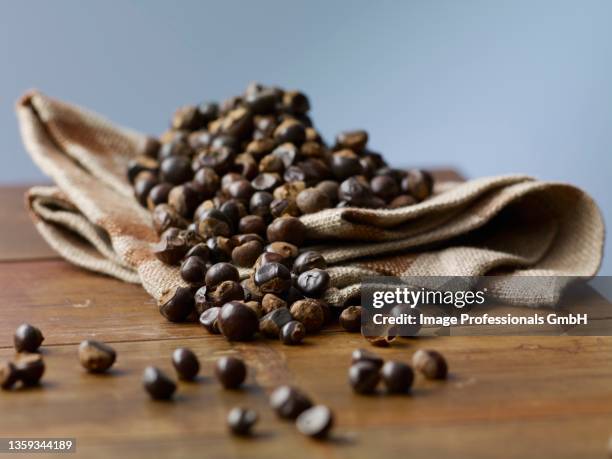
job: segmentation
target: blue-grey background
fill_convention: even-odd
[[[397,165],[455,166],[470,177],[522,171],[544,179],[568,181],[585,188],[598,202],[609,224],[612,219],[612,2],[591,0],[467,1],[226,1],[34,1],[0,2],[0,150],[1,154],[0,183],[37,182],[44,180],[21,147],[12,103],[28,88],[36,87],[53,96],[84,105],[124,125],[155,134],[164,130],[176,105],[237,94],[252,80],[303,89],[311,98],[315,123],[328,138],[344,128],[365,127],[370,132],[372,145]],[[612,274],[609,244],[603,273]]]

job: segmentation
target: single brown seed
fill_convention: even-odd
[[[197,285],[200,284],[200,285],[204,282],[204,278],[207,271],[207,266],[206,262],[202,260],[202,258],[196,256],[192,256],[185,259],[182,263],[180,269],[180,273],[182,278],[185,282]]]
[[[297,178],[297,180],[304,180],[310,187],[321,181],[329,178],[332,174],[327,162],[317,158],[310,158],[298,163],[298,166],[302,172],[304,178]],[[288,172],[286,171],[283,178],[285,178]]]
[[[280,124],[274,131],[274,139],[280,144],[287,142],[289,142],[297,146],[301,145],[306,139],[306,134],[304,125],[298,121],[293,119],[287,119]]]
[[[210,209],[202,212],[197,223],[197,227],[198,233],[202,238],[206,239],[217,236],[230,237],[232,233],[231,224],[225,215],[220,211],[216,209]]]
[[[286,264],[282,262],[284,262],[284,257],[279,254],[272,252],[263,252],[258,258],[253,266],[253,269],[256,270],[260,268],[264,265],[268,263],[274,262]]]
[[[245,436],[250,435],[253,425],[257,422],[258,418],[257,412],[251,409],[247,409],[239,407],[235,407],[228,413],[227,424],[232,434],[240,436]]]
[[[282,103],[285,108],[290,112],[297,115],[302,115],[307,113],[310,109],[310,103],[306,95],[298,91],[285,91],[282,97]]]
[[[345,180],[351,177],[361,175],[363,171],[358,154],[357,156],[352,150],[343,149],[334,153],[331,158],[331,170],[335,178],[340,181]]]
[[[279,338],[281,330],[285,325],[293,320],[293,319],[289,311],[286,307],[280,307],[282,308],[275,309],[265,315],[260,319],[259,326],[260,331],[266,336],[270,338]]]
[[[247,215],[247,204],[248,198],[244,198],[239,199],[229,194],[228,190],[225,187],[222,191],[217,193],[212,199],[213,209],[218,209],[220,213],[224,216],[226,222],[230,225],[232,230],[236,229],[238,225],[239,219]],[[217,218],[221,218],[221,214],[211,215]],[[223,178],[231,177],[231,175],[227,173]],[[203,213],[198,213],[199,218]]]
[[[259,329],[259,321],[255,312],[240,301],[232,301],[227,303],[222,307],[218,317],[218,325],[221,332],[229,341],[246,341],[252,339],[254,335]]]
[[[249,202],[249,212],[254,215],[260,216],[267,221],[270,217],[270,205],[274,198],[270,192],[264,191],[258,191],[254,193]]]
[[[299,246],[303,244],[306,236],[306,228],[302,222],[298,218],[292,217],[279,217],[272,222],[268,227],[267,232],[267,237],[270,242],[283,241]]]
[[[360,162],[362,169],[362,173],[366,178],[370,178],[374,176],[379,169],[379,168],[383,166],[382,158],[380,158],[372,154],[363,154],[360,158]]]
[[[172,355],[172,363],[176,371],[179,378],[186,381],[191,381],[195,379],[200,369],[200,364],[198,359],[194,352],[187,348],[176,348]]]
[[[327,208],[331,207],[331,202],[328,196],[324,192],[314,188],[307,188],[298,194],[296,201],[297,205],[302,213],[307,214],[317,212]]]
[[[263,245],[260,241],[252,240],[234,248],[232,252],[232,260],[235,265],[242,267],[252,267],[255,262],[260,255],[263,251]]]
[[[295,245],[287,242],[279,241],[277,242],[273,242],[269,244],[265,247],[265,251],[269,253],[275,253],[281,255],[283,259],[282,263],[287,266],[291,265],[293,261],[298,254],[299,250]]]
[[[389,203],[389,207],[392,208],[396,208],[413,205],[417,202],[412,196],[404,194],[403,194],[396,197]]]
[[[244,138],[248,133],[252,126],[252,113],[247,107],[239,107],[226,114],[224,118],[222,119],[221,130],[224,133],[240,139]]]
[[[298,181],[308,184],[308,178],[306,173],[303,168],[299,165],[293,165],[288,167],[285,171],[283,175],[284,180],[289,183]]]
[[[263,138],[259,139],[255,139],[249,142],[246,147],[245,151],[250,154],[257,159],[261,159],[273,150],[275,146],[275,142],[269,138]]]
[[[173,287],[163,293],[158,302],[160,313],[167,319],[172,322],[182,322],[186,320],[188,316],[193,313],[195,304],[194,300],[194,296],[190,288],[179,286],[177,287]]]
[[[280,263],[273,262],[265,264],[255,271],[254,278],[255,283],[263,293],[272,293],[278,296],[281,296],[287,292],[291,286],[292,281],[290,272],[286,266]]]
[[[270,213],[272,217],[277,218],[285,216],[290,216],[297,217],[301,215],[300,211],[295,200],[293,199],[275,199],[270,202],[269,209],[270,207]]]
[[[265,221],[261,216],[257,215],[248,215],[241,218],[239,222],[239,229],[240,233],[254,233],[262,236],[265,235],[266,229],[266,225]]]
[[[261,301],[263,311],[267,314],[277,309],[282,308],[287,308],[287,302],[275,295],[270,293],[268,293],[263,296],[262,303]]]
[[[92,373],[102,373],[110,369],[115,362],[116,358],[116,351],[110,346],[102,342],[91,340],[86,340],[80,343],[78,351],[79,359],[82,366],[88,371]]]
[[[215,306],[213,302],[208,297],[208,288],[204,285],[197,290],[194,295],[195,308],[196,314],[201,315],[205,311]]]
[[[318,269],[316,268],[311,270],[305,271],[298,276],[295,284],[297,287],[305,297],[316,298],[320,298],[326,291],[331,281],[330,276],[326,270]]]
[[[207,239],[206,244],[210,251],[211,255],[211,260],[216,263],[223,262],[230,260],[232,251],[234,247],[234,244],[231,239],[225,237],[219,236]]]
[[[295,321],[290,321],[284,325],[281,329],[279,336],[282,343],[288,345],[293,345],[300,344],[306,336],[306,330],[304,326],[301,322]]]
[[[396,181],[393,177],[386,175],[374,176],[370,182],[370,187],[373,193],[385,201],[389,201],[396,197],[400,191],[398,185]]]
[[[183,217],[187,218],[192,216],[194,212],[201,202],[201,195],[195,187],[188,183],[186,184],[178,185],[172,188],[168,195],[168,204],[177,211],[177,213]]]
[[[273,112],[280,99],[280,95],[278,94],[271,88],[260,87],[257,84],[257,88],[250,91],[248,87],[246,93],[244,100],[246,104],[251,110],[253,113],[262,114]]]
[[[278,173],[261,173],[254,178],[251,183],[253,188],[258,191],[265,191],[272,192],[274,189],[282,184],[282,179]]]
[[[199,112],[201,116],[205,119],[207,123],[209,123],[218,117],[219,107],[217,103],[213,102],[202,102],[198,107]]]
[[[372,194],[371,190],[367,182],[361,180],[357,177],[351,177],[341,182],[339,190],[339,198],[342,202],[346,202],[346,205],[350,206],[370,208],[381,208],[385,206],[385,202],[383,200]]]
[[[326,154],[325,148],[319,142],[307,140],[301,147],[300,150],[301,155],[308,158],[324,158]]]
[[[368,141],[368,133],[363,130],[355,130],[342,132],[336,137],[336,143],[339,148],[345,148],[350,149],[358,153],[362,152],[366,145]]]
[[[164,263],[170,265],[176,265],[179,263],[190,248],[185,238],[181,236],[181,234],[173,232],[170,234],[167,232],[162,236],[160,241],[152,247],[152,251],[157,258]]]
[[[157,177],[153,172],[145,170],[140,172],[136,177],[134,183],[134,194],[139,204],[143,206],[147,206],[147,199],[149,194],[153,187],[159,183]]]
[[[142,154],[148,157],[157,158],[161,145],[160,141],[153,137],[147,137],[145,144]]]
[[[194,224],[198,221],[204,216],[206,216],[211,209],[215,209],[216,202],[212,199],[204,200],[196,209],[194,213]]]
[[[339,184],[337,181],[331,180],[325,180],[318,183],[315,188],[324,193],[328,198],[331,204],[335,204],[338,200],[338,196]]]
[[[246,378],[247,370],[246,366],[241,359],[229,356],[230,357],[222,357],[216,362],[215,369],[215,375],[224,388],[229,389],[236,389],[241,386]]]
[[[253,186],[251,184],[248,180],[241,178],[241,179],[234,181],[230,183],[225,191],[232,198],[237,199],[245,202],[250,199],[254,192]]]
[[[44,339],[44,337],[40,329],[29,324],[21,324],[16,330],[14,336],[14,347],[17,352],[27,352],[32,353],[37,352]]]
[[[17,374],[19,380],[21,380],[24,386],[34,386],[38,385],[45,371],[45,365],[41,355],[37,354],[20,354],[14,363]]]
[[[272,196],[276,199],[284,199],[295,200],[298,194],[306,188],[306,184],[302,181],[295,181],[283,184],[275,189]]]
[[[376,153],[369,152],[367,153],[363,153],[360,160],[363,173],[366,177],[371,178],[381,167],[385,167],[387,165],[380,154]]]
[[[342,328],[349,332],[359,332],[361,329],[362,312],[363,308],[360,306],[349,306],[340,313],[339,322]]]
[[[309,250],[310,251],[305,251],[295,258],[292,269],[295,274],[300,274],[306,271],[317,269],[326,269],[327,265],[325,259],[320,253],[315,251]]]
[[[212,307],[202,312],[199,318],[200,323],[209,333],[214,334],[221,334],[218,326],[218,318],[221,307]]]
[[[168,197],[170,192],[173,188],[171,184],[166,183],[162,183],[153,187],[150,191],[147,198],[147,208],[151,211],[153,211],[157,205],[164,204],[168,203]]]
[[[178,108],[174,114],[171,125],[174,130],[195,130],[205,125],[206,120],[200,113],[197,107],[189,105]]]
[[[421,373],[428,379],[446,379],[448,372],[448,366],[444,357],[438,351],[420,349],[413,354],[412,363],[414,368]]]
[[[303,324],[307,333],[312,334],[320,331],[325,321],[325,315],[321,301],[319,300],[307,298],[307,299],[297,301],[293,303],[290,309],[290,312],[293,318]]]
[[[234,161],[234,164],[242,176],[247,180],[252,180],[258,175],[259,171],[258,164],[254,157],[249,153],[240,153]]]
[[[205,282],[208,287],[214,287],[224,281],[229,280],[239,282],[240,278],[239,274],[237,270],[232,264],[225,262],[217,263],[210,267],[206,273]]]
[[[279,417],[286,419],[295,419],[303,412],[308,409],[313,405],[311,399],[302,391],[294,387],[285,385],[276,388],[270,395],[270,405]]]
[[[174,208],[167,204],[159,204],[154,208],[152,216],[153,225],[157,233],[162,234],[171,227],[182,229],[187,227],[188,223]]]
[[[145,369],[142,380],[144,388],[154,400],[170,400],[176,390],[176,383],[171,379],[162,371],[155,367],[150,366]]]
[[[379,367],[371,362],[363,361],[359,361],[351,366],[349,370],[349,383],[355,392],[361,394],[370,394],[375,391],[380,379]]]
[[[226,303],[233,301],[244,301],[244,288],[237,282],[232,280],[228,280],[223,282],[212,288],[207,288],[207,292],[206,292],[208,300],[213,304],[211,305],[221,307]]]
[[[404,363],[395,361],[388,361],[382,366],[381,373],[382,380],[386,387],[388,392],[393,393],[404,393],[410,391],[413,382],[414,376],[412,369],[410,366]]]
[[[334,423],[334,417],[332,411],[327,406],[321,405],[317,405],[302,412],[296,420],[296,426],[299,432],[309,437],[320,439],[327,437]]]
[[[6,361],[2,361],[0,364],[0,387],[4,390],[8,390],[12,388],[16,383],[19,379],[17,370],[12,362]]]
[[[215,170],[209,167],[201,167],[196,172],[193,180],[198,186],[199,191],[201,192],[204,199],[209,199],[216,193],[220,186],[220,179],[218,175]]]
[[[259,171],[263,173],[283,173],[285,167],[282,158],[276,155],[272,154],[268,154],[262,158],[259,164]]]
[[[162,181],[175,185],[179,185],[192,179],[193,173],[190,160],[188,157],[181,155],[174,155],[162,160],[160,167],[160,177]]]
[[[389,347],[391,344],[397,337],[393,332],[394,328],[388,328],[382,335],[376,336],[364,336],[367,341],[372,345],[376,347]]]
[[[414,169],[407,172],[401,183],[402,191],[409,194],[419,201],[426,199],[431,196],[433,189],[433,177],[427,172],[423,170]]]

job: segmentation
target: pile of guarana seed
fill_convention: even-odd
[[[179,266],[184,284],[169,289],[158,302],[161,314],[172,322],[199,321],[210,333],[221,333],[230,341],[250,340],[257,334],[281,339],[284,344],[298,344],[308,334],[315,333],[337,317],[322,298],[330,284],[326,261],[319,252],[301,249],[307,240],[307,231],[299,216],[335,207],[392,208],[412,205],[428,198],[432,194],[433,180],[428,172],[421,170],[400,170],[389,167],[380,154],[369,149],[367,132],[360,130],[341,132],[330,146],[322,138],[309,117],[310,102],[304,93],[255,84],[248,85],[244,94],[218,103],[211,102],[179,108],[173,116],[170,129],[158,139],[150,139],[144,154],[130,161],[127,173],[137,200],[151,211],[154,226],[161,239],[152,251],[165,264]],[[356,304],[341,312],[340,324],[349,331],[359,331],[361,308]],[[242,280],[237,268],[253,268],[248,278]]]

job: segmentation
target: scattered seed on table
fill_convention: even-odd
[[[246,378],[247,370],[246,366],[242,360],[238,358],[229,356],[231,357],[222,357],[217,360],[215,367],[215,375],[224,388],[229,389],[235,389],[241,386],[245,379]]]

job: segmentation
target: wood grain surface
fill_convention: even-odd
[[[57,258],[57,254],[51,249],[37,233],[25,208],[25,193],[28,188],[24,186],[0,187],[0,220],[3,226],[2,234],[2,240],[0,244],[0,261],[9,260],[25,260]]]
[[[13,358],[12,335],[16,325],[28,321],[40,327],[47,336],[42,350],[47,367],[42,387],[0,393],[0,437],[76,437],[78,457],[225,458],[367,458],[376,457],[445,458],[605,458],[608,439],[612,431],[612,337],[442,337],[398,340],[390,349],[373,349],[385,358],[408,361],[416,348],[435,348],[447,356],[451,373],[448,382],[416,380],[412,396],[356,396],[345,381],[352,349],[368,346],[361,337],[332,328],[317,336],[309,337],[303,346],[289,347],[272,340],[232,345],[220,337],[207,335],[199,326],[168,324],[141,288],[81,270],[55,258],[32,229],[19,206],[23,189],[0,188],[3,220],[16,218],[4,227],[0,241],[0,358]],[[330,405],[336,414],[336,427],[329,441],[321,442],[302,437],[291,424],[277,419],[267,406],[268,391],[282,382],[300,386],[318,402]],[[171,373],[170,354],[178,346],[190,346],[202,360],[202,376],[196,383],[180,383],[175,402],[151,402],[139,382],[145,366],[156,365]],[[109,375],[89,375],[80,368],[76,354],[78,343],[88,337],[110,342],[118,350],[118,361]],[[223,391],[212,376],[212,366],[219,355],[241,355],[250,367],[246,388],[238,391]],[[237,439],[228,435],[224,421],[228,410],[237,405],[257,408],[261,417],[253,439]],[[600,304],[602,320],[609,320]],[[47,453],[33,457],[55,457]]]

